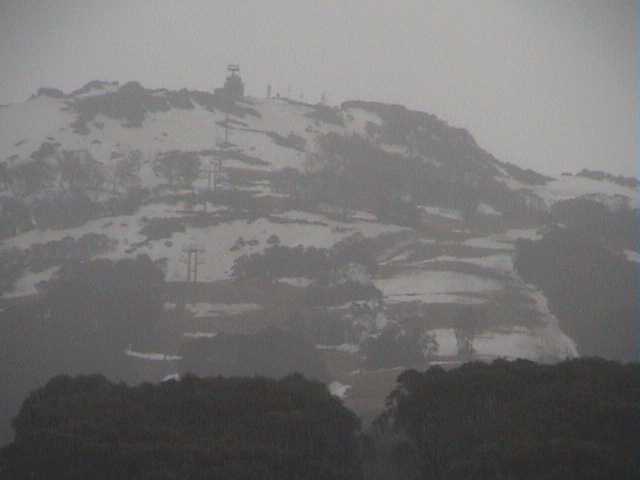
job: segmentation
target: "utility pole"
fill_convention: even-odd
[[[228,141],[229,119],[229,113],[228,108],[225,114],[225,119],[224,123],[225,131],[225,136],[224,141],[225,145],[228,145]]]
[[[200,254],[204,254],[204,248],[193,245],[191,245],[184,248],[183,251],[186,255],[186,257],[183,261],[187,266],[187,283],[197,283],[198,279],[198,266],[204,263],[204,259],[202,257],[198,258]]]
[[[213,168],[212,160],[209,160],[208,168],[206,169],[207,173],[208,187],[208,191],[212,191],[212,182]]]
[[[205,171],[207,172],[208,188],[209,191],[217,192],[216,191],[222,177],[223,166],[222,165],[223,160],[220,155],[216,161],[210,160],[207,168]]]
[[[215,168],[213,172],[214,177],[213,180],[213,186],[214,192],[216,191],[222,177],[223,165],[222,167],[223,160],[224,159],[220,156],[217,161]]]
[[[192,256],[193,252],[191,250],[187,250],[186,252],[188,256],[187,259],[187,283],[191,282],[191,274]]]
[[[193,251],[194,257],[193,278],[193,282],[197,284],[198,278],[198,264],[199,264],[198,260],[198,256],[199,250],[195,249]]]

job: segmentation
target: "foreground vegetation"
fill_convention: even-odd
[[[230,479],[356,479],[361,477],[356,435],[359,425],[358,418],[331,396],[323,384],[308,381],[299,376],[291,376],[278,381],[264,379],[222,378],[201,379],[187,376],[179,382],[171,381],[157,385],[145,384],[135,387],[112,383],[101,376],[58,376],[28,397],[14,423],[16,434],[15,443],[3,450],[0,471],[4,478],[117,479],[221,478]]]
[[[259,378],[199,378],[187,375],[181,380],[132,387],[111,382],[101,376],[56,377],[28,397],[14,422],[15,442],[0,451],[0,474],[5,478],[117,479],[219,478],[236,479],[510,479],[638,479],[640,474],[640,459],[636,454],[640,435],[640,365],[624,365],[597,359],[580,359],[547,366],[525,361],[495,361],[491,364],[470,363],[448,372],[437,366],[421,373],[411,369],[398,376],[396,389],[388,396],[387,407],[366,433],[361,433],[358,418],[327,392],[325,385],[293,375],[278,381]]]
[[[526,361],[495,361],[491,365],[474,363],[447,372],[435,366],[422,373],[410,370],[399,376],[397,388],[388,397],[386,412],[376,421],[378,446],[387,445],[386,456],[379,460],[373,472],[388,471],[383,462],[386,457],[398,478],[463,479],[629,479],[640,479],[640,457],[636,454],[640,438],[640,365],[622,365],[597,359],[580,359],[553,365],[541,365]]]

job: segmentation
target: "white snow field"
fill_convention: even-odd
[[[468,294],[489,294],[502,289],[502,285],[497,281],[474,275],[455,272],[441,271],[417,270],[385,278],[378,278],[374,280],[375,285],[383,292],[386,302],[391,303],[418,301],[425,303],[483,303],[484,299]]]

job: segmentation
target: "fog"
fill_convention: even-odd
[[[495,478],[639,478],[639,400],[640,182],[637,170],[637,3],[593,0],[353,0],[193,1],[0,0],[0,478],[196,478],[381,480]]]

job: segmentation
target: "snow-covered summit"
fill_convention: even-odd
[[[599,194],[604,202],[615,195],[627,197],[636,206],[639,192],[632,188],[584,177],[561,177],[553,179],[499,160],[480,148],[467,131],[449,125],[430,114],[408,110],[403,107],[372,102],[345,102],[339,107],[302,103],[283,98],[247,98],[234,103],[227,102],[223,96],[207,92],[187,90],[147,89],[135,82],[93,81],[68,94],[55,89],[43,88],[30,100],[0,108],[0,163],[10,170],[41,158],[38,154],[45,146],[58,155],[63,151],[87,151],[106,168],[112,167],[113,158],[131,151],[141,151],[145,160],[151,160],[161,153],[171,151],[208,152],[227,141],[245,154],[239,162],[254,169],[272,171],[291,167],[302,172],[309,167],[309,157],[317,151],[317,138],[332,132],[344,136],[357,135],[367,139],[388,154],[389,159],[415,157],[432,166],[433,177],[494,190],[506,186],[513,196],[536,197],[547,207],[560,200],[588,194]],[[497,211],[505,210],[487,195],[485,205]],[[500,184],[488,184],[495,179]]]

